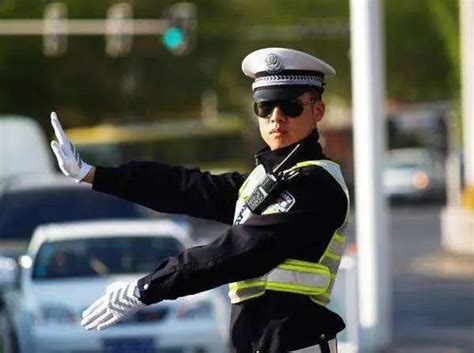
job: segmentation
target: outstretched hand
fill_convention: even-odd
[[[81,324],[85,329],[90,330],[94,329],[101,330],[113,325],[130,315],[147,306],[143,303],[142,303],[135,294],[137,287],[136,283],[119,282],[121,281],[110,284],[106,289],[106,294],[96,301],[82,313],[82,317]]]
[[[55,140],[51,141],[51,147],[57,159],[59,167],[65,175],[73,178],[78,182],[82,180],[88,173],[91,169],[93,167],[83,161],[73,145],[69,140],[63,129],[55,112],[51,112],[51,123],[53,127],[57,141]]]

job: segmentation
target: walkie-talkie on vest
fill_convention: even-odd
[[[285,158],[282,162],[275,167],[272,171],[266,174],[250,195],[246,201],[246,205],[254,214],[260,214],[272,199],[281,189],[283,182],[288,180],[297,175],[298,172],[282,175],[281,170],[290,157],[295,153],[300,146],[299,143]]]

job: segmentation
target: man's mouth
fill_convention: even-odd
[[[279,134],[288,132],[284,129],[277,127],[279,128],[273,128],[270,132],[270,134]]]

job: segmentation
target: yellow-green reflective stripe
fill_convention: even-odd
[[[294,259],[287,259],[280,264],[283,264],[295,265],[298,266],[312,268],[321,268],[321,265],[317,263],[305,261]]]
[[[255,295],[259,293],[264,292],[266,288],[266,286],[254,286],[256,287],[251,286],[253,287],[243,288],[239,288],[235,291],[234,292],[236,296],[240,297],[245,295],[246,296],[251,295]]]
[[[290,168],[290,170],[294,170],[300,168],[313,165],[319,165],[314,162],[316,161],[303,161],[298,163],[294,166]]]
[[[331,274],[336,274],[339,268],[340,262],[339,260],[335,260],[328,257],[326,257],[321,260],[321,263],[329,268]]]
[[[327,305],[330,301],[329,299],[324,297],[321,295],[317,296],[310,296],[310,299],[314,302],[318,304],[323,306]]]
[[[345,245],[338,242],[334,241],[330,243],[330,251],[335,254],[340,255],[342,255],[344,251]]]
[[[298,294],[309,295],[319,295],[325,291],[325,288],[314,288],[288,284],[276,282],[268,282],[265,287],[261,286],[256,287],[240,288],[229,292],[229,296],[232,298],[236,298],[245,299],[251,296],[257,296],[261,293],[263,293],[267,290],[272,290],[290,292]]]
[[[318,296],[326,297],[324,298],[330,299],[330,294],[325,292],[326,293],[322,293]]]
[[[274,282],[269,282],[267,286],[268,291],[269,290],[273,290],[290,292],[298,294],[309,295],[318,295],[324,292],[326,288],[307,288],[300,286],[280,283]]]
[[[296,265],[282,263],[276,268],[278,268],[290,271],[295,271],[311,273],[318,274],[325,274],[329,271],[326,269],[321,266],[315,267],[316,268],[304,267]]]
[[[254,296],[263,292],[267,289],[291,292],[300,294],[313,295],[320,294],[328,289],[332,280],[329,268],[318,264],[297,260],[290,260],[279,266],[270,272],[262,278],[231,283],[229,285],[229,297],[236,302],[240,299],[246,299],[250,296]],[[294,266],[293,263],[303,264],[305,266]]]
[[[229,285],[230,289],[232,290],[236,290],[238,289],[251,287],[258,286],[265,286],[267,282],[264,280],[257,280],[251,281],[253,280],[247,280],[249,281],[234,282],[230,284]]]
[[[264,173],[265,175],[265,170],[263,166],[262,164],[258,165],[252,170],[239,189],[239,197],[243,191],[250,181],[251,180],[254,178],[263,177]]]
[[[316,302],[322,304],[329,301],[330,293],[334,284],[342,255],[344,251],[345,237],[339,232],[347,222],[350,210],[348,190],[338,164],[328,160],[322,160],[318,161],[302,161],[288,170],[292,170],[313,165],[321,167],[333,177],[340,185],[346,195],[348,202],[344,224],[335,232],[319,263],[308,262],[299,260],[291,259],[286,260],[275,269],[266,275],[259,278],[233,283],[229,285],[230,290],[229,293],[231,300],[237,302],[249,299],[262,295],[267,289],[272,290],[285,291],[309,295]],[[244,202],[248,195],[242,195],[249,186],[249,182],[256,180],[261,176],[263,169],[257,167],[244,182],[239,190],[239,195]]]
[[[312,160],[300,162],[291,168],[289,169],[294,169],[309,166],[314,165],[318,166],[322,166],[328,164],[330,164],[335,167],[340,168],[339,164],[335,162],[328,160],[322,159],[324,160]]]
[[[328,292],[329,296],[332,291],[332,289],[335,283],[335,280],[331,280],[331,281],[328,288],[326,292],[327,294]]]
[[[335,236],[334,234],[329,244],[329,248],[334,252],[332,253],[339,255],[343,255],[344,250],[345,246],[345,242],[342,242],[336,239]]]
[[[232,304],[238,303],[243,301],[255,298],[260,296],[264,294],[265,293],[264,289],[263,291],[250,295],[240,296],[233,292],[229,292],[229,294],[228,294]]]
[[[228,295],[232,303],[234,303],[259,296],[265,293],[266,286],[266,282],[258,281],[262,283],[260,285],[256,284],[256,283],[252,285],[248,284],[238,288],[239,282],[232,283],[233,286],[229,285],[230,289]]]
[[[317,160],[315,161],[307,161],[301,162],[289,169],[295,169],[308,166],[314,165],[319,166],[326,170],[330,175],[334,177],[344,190],[348,196],[348,190],[341,172],[340,167],[337,163],[327,160]]]
[[[324,257],[327,257],[334,260],[339,261],[340,261],[342,257],[339,255],[332,253],[332,251],[328,249],[324,255]]]
[[[282,291],[287,292],[304,295],[313,296],[322,294],[326,290],[323,288],[308,288],[296,285],[285,284],[276,282],[268,282],[266,287],[259,286],[259,287],[240,288],[237,290],[233,290],[228,293],[232,303],[240,302],[241,301],[246,300],[257,297],[265,293],[266,290]]]
[[[299,286],[307,288],[322,288],[327,289],[330,283],[330,274],[329,269],[326,268],[324,272],[317,273],[299,272],[290,270],[290,271],[278,267],[267,274],[267,283],[280,283],[291,286]]]
[[[250,179],[250,175],[249,175],[242,185],[239,190],[239,196],[240,196],[244,189],[247,185]]]
[[[343,190],[346,196],[348,202],[347,206],[346,211],[344,222],[341,228],[347,224],[349,218],[350,208],[350,198],[347,186],[345,183],[343,176],[341,172],[340,167],[337,163],[329,160],[316,160],[311,161],[307,161],[301,162],[289,169],[291,170],[312,165],[315,165],[323,168],[336,180]]]

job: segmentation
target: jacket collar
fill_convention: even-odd
[[[283,169],[287,169],[301,161],[327,159],[327,157],[323,154],[321,146],[318,141],[319,137],[319,133],[316,128],[313,132],[303,139],[296,143],[276,150],[270,150],[268,146],[259,151],[255,156],[256,164],[263,164],[267,172],[271,170],[287,157],[300,142],[301,145],[285,164]]]

